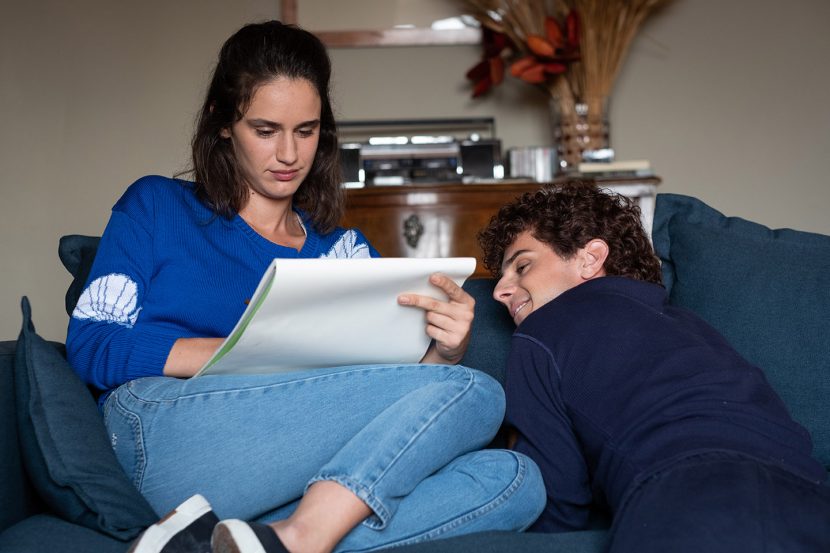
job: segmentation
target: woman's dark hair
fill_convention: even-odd
[[[607,274],[662,284],[660,263],[642,226],[640,209],[630,198],[597,188],[592,182],[573,179],[566,183],[526,193],[501,209],[478,235],[479,242],[484,252],[484,263],[494,276],[499,276],[505,251],[522,231],[530,231],[533,237],[550,246],[562,259],[569,259],[592,239],[599,238],[609,245],[609,254],[604,265]]]
[[[305,79],[315,87],[321,101],[320,137],[312,168],[294,196],[295,205],[305,210],[318,231],[325,233],[333,230],[342,216],[344,205],[339,166],[336,126],[330,100],[329,86],[331,65],[325,46],[316,36],[295,26],[282,24],[279,20],[245,25],[224,43],[198,118],[196,131],[192,141],[192,172],[196,180],[195,191],[197,196],[217,213],[230,218],[242,208],[248,197],[248,190],[230,139],[223,138],[220,133],[242,118],[259,86],[276,78]]]

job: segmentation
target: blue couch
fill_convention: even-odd
[[[786,229],[774,230],[739,218],[727,217],[693,198],[662,193],[657,199],[653,235],[655,247],[663,262],[664,279],[672,302],[693,309],[721,331],[745,357],[761,368],[791,410],[791,415],[809,430],[814,440],[814,456],[830,470],[830,266],[830,237]],[[62,344],[46,342],[34,332],[27,301],[23,301],[24,323],[19,340],[0,342],[0,552],[126,552],[132,537],[156,517],[117,466],[91,395],[65,364]],[[558,535],[487,532],[406,547],[397,551],[417,553],[438,552],[601,552],[607,539],[601,515],[595,529]],[[512,326],[502,307],[491,300],[492,279],[471,280],[464,286],[477,300],[473,337],[463,364],[486,371],[502,381]],[[75,278],[66,298],[69,312],[86,278],[98,239],[72,235],[61,240],[60,257]]]

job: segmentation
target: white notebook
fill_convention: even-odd
[[[425,311],[416,307],[399,305],[396,298],[403,293],[416,293],[446,300],[444,292],[428,282],[429,274],[440,272],[450,277],[460,286],[475,271],[475,258],[399,258],[319,259],[275,259],[264,274],[247,308],[231,333],[197,375],[222,374],[251,374],[363,364],[418,363],[431,343],[425,332]]]

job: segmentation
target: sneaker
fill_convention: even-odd
[[[198,494],[193,496],[177,507],[158,522],[147,528],[136,540],[127,553],[211,553],[211,535],[219,520],[204,497]]]
[[[212,548],[212,553],[289,553],[278,537],[272,527],[264,524],[243,521],[234,519],[221,521],[215,526],[211,540]]]

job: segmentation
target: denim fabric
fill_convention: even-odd
[[[520,530],[532,523],[544,507],[545,493],[537,467],[528,459],[513,452],[497,450],[476,451],[492,440],[502,420],[505,400],[499,383],[483,373],[460,366],[403,365],[399,366],[363,366],[250,376],[206,376],[185,380],[163,377],[137,379],[119,387],[104,404],[104,418],[116,455],[136,486],[158,512],[166,512],[194,493],[204,494],[220,517],[267,520],[286,516],[308,485],[319,480],[337,481],[366,502],[375,513],[343,540],[339,550],[358,551],[484,530]]]

